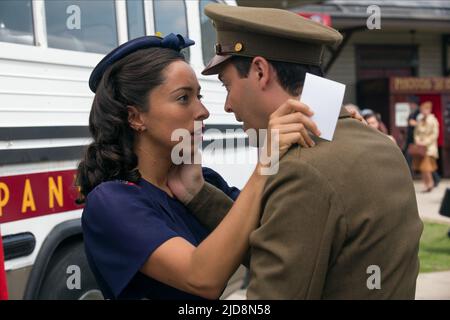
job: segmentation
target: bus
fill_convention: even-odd
[[[217,78],[201,76],[200,72],[213,55],[215,33],[210,21],[203,13],[203,8],[210,2],[223,2],[230,5],[236,5],[235,1],[205,0],[57,0],[8,0],[0,2],[0,227],[4,249],[9,299],[103,299],[102,295],[88,266],[84,250],[80,218],[83,206],[76,202],[78,191],[74,185],[76,168],[90,139],[88,117],[93,97],[88,86],[88,79],[93,68],[110,50],[131,39],[145,35],[176,33],[186,35],[197,43],[184,52],[199,77],[204,97],[204,102],[212,115],[206,122],[206,129],[214,129],[213,133],[204,137],[204,144],[235,141],[237,146],[232,155],[243,154],[252,158],[256,153],[244,143],[245,137],[234,117],[223,110],[226,93]],[[253,167],[250,160],[231,165],[229,161],[215,161],[215,153],[204,151],[203,164],[218,171],[232,186],[243,187]],[[221,298],[240,288],[244,272],[241,268],[232,279]],[[74,287],[69,285],[70,280],[79,271],[80,284]]]

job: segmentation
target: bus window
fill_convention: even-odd
[[[107,53],[118,45],[117,27],[116,22],[115,5],[113,0],[57,0],[59,1],[45,0],[46,24],[48,38],[48,46],[54,48],[79,51],[101,53]]]
[[[199,8],[200,12],[201,33],[202,41],[202,46],[203,60],[205,67],[214,56],[215,54],[215,31],[211,21],[204,13],[205,6],[211,3],[217,3],[217,1],[211,0],[201,0]]]
[[[145,29],[144,12],[144,5],[143,0],[128,0],[126,4],[127,10],[128,32],[128,36],[129,40],[146,35]]]
[[[5,1],[0,1],[0,41],[32,45],[34,44],[33,24],[32,13],[32,5],[31,0],[18,1],[14,0],[7,0]]]
[[[176,0],[153,0],[153,7],[155,26],[155,32],[159,32],[163,37],[170,33],[180,34],[184,36],[188,36],[187,18],[186,11],[186,6],[184,1]],[[189,48],[187,48],[182,50],[188,62],[190,55]]]

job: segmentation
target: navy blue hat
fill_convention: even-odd
[[[156,36],[144,36],[129,41],[116,48],[105,56],[97,65],[92,72],[89,81],[90,90],[95,93],[103,74],[108,67],[117,61],[130,54],[138,50],[148,48],[156,47],[172,49],[178,51],[179,51],[196,43],[192,40],[184,37],[178,34],[176,35],[172,33],[163,38]]]

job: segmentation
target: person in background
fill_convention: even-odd
[[[375,113],[376,118],[379,124],[378,130],[387,135],[389,135],[388,129],[387,128],[383,121],[382,122],[381,115],[379,113]],[[393,140],[393,137],[392,138]]]
[[[417,98],[416,100],[415,97],[410,99],[409,103],[410,107],[410,113],[408,117],[408,124],[406,134],[406,138],[403,150],[406,160],[411,170],[412,175],[414,173],[412,167],[412,157],[408,152],[408,147],[412,144],[414,143],[414,130],[417,123],[417,116],[419,115],[420,111],[418,105]]]
[[[417,124],[417,118],[420,112],[418,105],[418,100],[415,96],[410,99],[410,108],[411,112],[408,118],[408,124],[406,136],[406,140],[403,151],[406,159],[410,167],[413,175],[412,156],[408,152],[408,148],[410,144],[414,143],[414,130]],[[437,171],[433,171],[432,175],[434,186],[436,188],[439,184],[441,179]]]
[[[363,113],[364,118],[368,124],[368,125],[381,132],[387,135],[392,141],[396,143],[395,139],[393,136],[389,135],[387,130],[383,123],[378,119],[380,119],[378,115],[371,110],[369,109],[365,109]]]
[[[433,188],[435,186],[432,175],[437,169],[436,159],[438,158],[438,152],[437,143],[439,131],[439,124],[435,116],[431,113],[432,109],[432,103],[428,101],[420,104],[420,113],[417,118],[417,123],[414,130],[414,142],[418,145],[427,146],[426,155],[422,159],[416,158],[413,159],[413,168],[421,172],[422,178],[425,188],[423,192],[430,192]]]

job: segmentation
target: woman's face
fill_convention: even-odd
[[[426,116],[431,114],[431,109],[430,107],[425,105],[426,106],[421,106],[420,111],[422,114]]]
[[[201,121],[203,126],[203,120],[209,117],[209,112],[204,106],[201,101],[200,86],[193,70],[185,61],[175,61],[166,68],[163,74],[165,79],[163,83],[151,91],[148,101],[148,112],[143,115],[143,119],[147,130],[144,132],[153,145],[170,150],[180,141],[171,141],[172,133],[178,129],[184,129],[188,131],[190,135],[191,141],[193,144],[194,126],[194,121]],[[196,128],[194,129],[201,132],[195,132],[196,135],[201,134],[202,126]]]
[[[376,129],[380,128],[379,127],[379,123],[376,117],[377,116],[371,116],[372,117],[368,117],[366,120],[369,125],[370,126]]]

